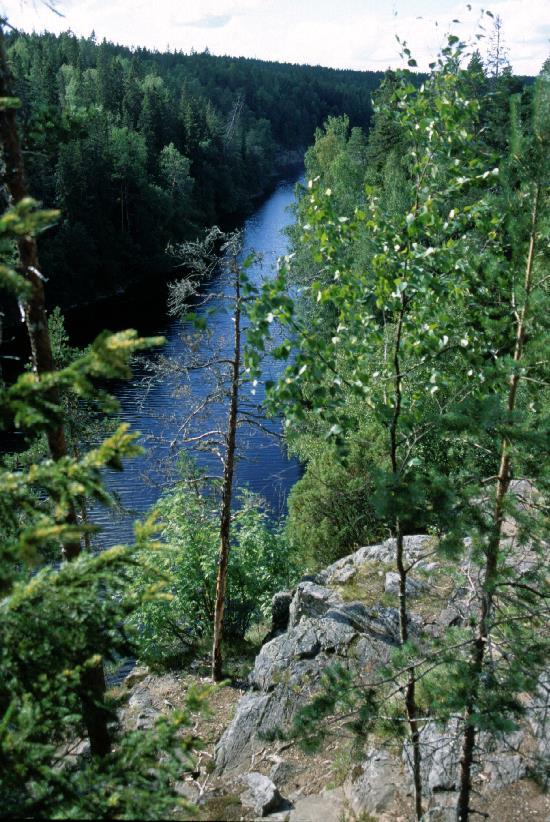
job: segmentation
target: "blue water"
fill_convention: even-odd
[[[91,510],[91,519],[103,528],[96,544],[107,545],[130,540],[135,519],[147,511],[178,477],[177,466],[178,455],[186,446],[181,428],[191,409],[208,394],[212,386],[204,371],[198,371],[187,377],[182,366],[188,358],[190,326],[178,319],[165,318],[146,331],[165,335],[166,343],[162,350],[141,355],[137,358],[132,379],[119,385],[114,392],[120,403],[120,418],[141,435],[139,441],[146,449],[143,456],[127,461],[122,472],[108,471],[106,477],[108,488],[118,496],[122,510],[116,514],[107,509],[96,507]],[[298,461],[287,457],[283,443],[259,429],[243,425],[238,431],[239,457],[236,470],[236,489],[247,488],[263,497],[275,517],[285,511],[288,492],[301,473]],[[271,274],[277,258],[287,252],[287,238],[281,231],[293,220],[288,208],[292,201],[295,181],[282,182],[272,194],[243,225],[243,255],[253,250],[263,259],[249,270],[249,278],[257,284]],[[226,297],[229,287],[221,273],[202,285],[201,297],[212,297],[203,305],[199,302],[194,310],[198,315],[216,308],[216,313],[207,317],[209,339],[202,342],[202,355],[214,350],[221,356],[230,356],[232,351],[233,323],[229,312],[223,309],[230,303]],[[203,416],[194,423],[192,434],[225,425],[227,410],[224,401],[208,405]],[[213,453],[193,449],[195,459],[208,475],[221,476],[221,464]],[[264,395],[261,383],[254,389],[247,383],[242,388],[242,401],[256,405]],[[264,363],[263,379],[275,379],[285,365],[269,359]],[[270,420],[264,423],[272,431],[281,432],[280,420]],[[156,368],[161,360],[168,369],[168,374],[157,374]]]

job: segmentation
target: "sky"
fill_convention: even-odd
[[[362,70],[383,70],[401,65],[396,34],[407,42],[421,69],[426,69],[437,53],[446,32],[451,31],[464,39],[474,38],[476,33],[485,35],[478,43],[483,55],[493,24],[491,18],[482,12],[483,7],[502,18],[504,42],[514,71],[519,74],[537,74],[550,51],[550,3],[546,0],[495,0],[484,5],[453,0],[55,0],[56,9],[64,16],[57,16],[39,0],[0,0],[0,9],[12,25],[28,30],[71,31],[86,36],[94,30],[99,41],[104,38],[130,46],[144,46],[160,50],[203,51],[206,47],[213,53]],[[481,18],[484,29],[477,28]]]

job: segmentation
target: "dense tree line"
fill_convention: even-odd
[[[272,406],[286,413],[288,429],[308,469],[291,494],[289,524],[313,562],[323,564],[380,535],[388,536],[399,589],[394,601],[398,618],[397,649],[383,671],[332,671],[319,695],[297,715],[293,731],[311,744],[320,740],[320,719],[342,712],[366,747],[373,733],[406,735],[414,789],[415,818],[422,819],[427,797],[422,765],[430,750],[425,730],[429,721],[455,741],[459,753],[453,778],[457,793],[456,819],[462,822],[474,816],[473,775],[489,748],[519,726],[526,713],[525,694],[537,695],[548,660],[548,579],[545,571],[548,528],[548,360],[543,352],[548,331],[548,167],[550,131],[550,61],[546,62],[534,86],[523,88],[508,70],[486,72],[477,53],[466,64],[466,45],[450,35],[427,81],[416,89],[407,70],[389,74],[377,95],[374,122],[368,141],[343,118],[330,118],[305,160],[312,177],[299,199],[293,249],[256,306],[248,363],[258,377],[258,356],[276,319],[290,332],[277,354],[291,360],[280,380],[268,389]],[[410,582],[421,566],[405,549],[406,534],[433,534],[433,558],[467,594],[467,614],[434,638],[427,626],[415,627]],[[514,484],[518,478],[534,491],[531,499]],[[301,301],[297,305],[288,286],[300,284]],[[414,66],[410,50],[404,44],[403,55]],[[545,766],[534,756],[533,770]]]
[[[0,663],[2,671],[0,690],[0,788],[5,816],[66,816],[74,818],[113,816],[162,817],[178,802],[168,785],[182,769],[191,765],[193,741],[180,733],[190,720],[186,709],[148,734],[125,733],[115,724],[116,704],[106,696],[103,661],[131,649],[123,624],[143,599],[132,596],[129,575],[138,565],[137,546],[153,548],[154,525],[152,520],[136,529],[136,545],[95,554],[83,551],[91,527],[76,511],[87,498],[107,499],[100,474],[106,466],[120,467],[122,458],[136,452],[135,437],[120,425],[94,449],[72,451],[69,420],[87,404],[101,414],[112,412],[113,402],[95,380],[127,375],[130,355],[156,340],[138,339],[134,332],[101,336],[84,352],[70,351],[62,334],[51,333],[60,320],[48,323],[36,236],[55,220],[56,212],[40,210],[29,194],[16,117],[18,105],[6,56],[4,33],[0,26],[0,133],[5,184],[9,205],[0,218],[1,245],[0,288],[18,302],[29,337],[32,356],[29,370],[10,386],[0,383],[1,427],[20,428],[37,449],[15,469],[3,463],[0,472],[0,592]],[[74,743],[84,733],[91,755],[86,765],[74,762]],[[194,693],[187,702],[187,709],[200,709],[205,695]]]
[[[293,154],[297,158],[311,141],[315,128],[329,115],[347,111],[353,124],[368,127],[371,93],[381,80],[382,73],[343,71],[197,53],[163,52],[135,49],[66,34],[12,34],[9,39],[9,57],[16,80],[15,91],[21,102],[19,116],[31,188],[40,202],[60,209],[63,217],[44,245],[42,263],[49,281],[48,300],[66,305],[118,290],[136,276],[167,269],[171,260],[164,254],[167,242],[194,236],[200,226],[221,223],[249,210],[254,199],[268,189],[276,168]]]

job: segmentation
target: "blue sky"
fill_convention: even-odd
[[[485,35],[490,35],[491,19],[481,13],[481,5],[453,0],[281,0],[123,0],[57,0],[56,7],[65,16],[57,17],[38,0],[0,0],[0,7],[12,24],[27,29],[59,31],[69,28],[79,35],[87,35],[94,29],[99,40],[104,37],[127,45],[202,51],[207,46],[212,53],[254,56],[266,59],[360,69],[383,69],[401,64],[395,34],[407,40],[421,68],[425,68],[434,57],[448,28],[463,38],[474,37],[480,17],[484,20]],[[550,50],[550,4],[545,0],[496,0],[483,6],[502,17],[504,38],[514,70],[519,74],[537,73]],[[485,47],[485,40],[481,40],[481,52]]]

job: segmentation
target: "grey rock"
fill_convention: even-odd
[[[536,741],[537,753],[539,758],[545,763],[547,769],[550,758],[550,671],[545,671],[540,678],[538,688],[531,701],[527,711],[530,726]]]
[[[456,822],[456,809],[453,807],[449,807],[438,805],[428,810],[422,817],[421,822]]]
[[[277,757],[277,761],[273,764],[269,774],[270,779],[279,787],[287,782],[298,774],[304,771],[304,767],[280,758],[282,757]]]
[[[439,791],[451,791],[456,789],[458,782],[458,773],[460,754],[461,736],[459,732],[459,724],[456,720],[449,722],[445,728],[441,728],[433,722],[427,722],[421,732],[422,758],[422,779],[424,788],[428,794]],[[403,759],[412,777],[412,753],[411,744],[406,742],[403,749]]]
[[[321,648],[318,635],[310,620],[304,620],[301,624],[284,634],[272,640],[264,645],[257,656],[253,670],[250,675],[250,682],[253,687],[260,690],[268,691],[272,689],[288,675],[290,663],[301,660],[312,659],[318,654]]]
[[[342,584],[346,582],[354,576],[358,570],[358,566],[355,561],[355,553],[341,559],[332,564],[322,571],[317,573],[317,579],[324,584]]]
[[[400,578],[398,573],[394,572],[387,572],[385,575],[385,584],[384,589],[386,593],[395,594],[399,594],[400,586]],[[426,586],[423,582],[417,580],[407,575],[406,582],[406,593],[411,597],[419,595],[425,590]]]
[[[294,804],[294,808],[290,811],[289,822],[333,822],[341,822],[345,811],[345,804],[341,791],[336,790],[312,795],[297,799]]]
[[[436,622],[439,626],[444,628],[459,625],[463,622],[463,615],[459,609],[451,605],[444,608],[438,615],[436,619]]]
[[[246,807],[251,807],[258,816],[262,817],[267,815],[271,811],[275,810],[282,800],[282,798],[275,784],[266,776],[257,772],[252,772],[245,775],[241,780],[247,785],[247,790],[241,797],[241,803]]]
[[[134,690],[128,702],[128,706],[130,709],[142,712],[146,710],[151,710],[153,706],[151,690],[147,687],[147,683],[145,680],[141,686]]]
[[[289,822],[291,810],[290,802],[289,804],[289,808],[271,813],[267,815],[266,819],[270,822]]]
[[[315,575],[314,581],[322,585],[343,584],[351,579],[362,566],[369,563],[393,564],[395,560],[396,543],[394,539],[389,539],[382,543],[360,548],[352,554],[337,561]],[[435,547],[435,541],[433,537],[428,535],[413,535],[404,537],[404,554],[408,562],[413,562],[426,570],[434,570],[438,567],[438,563],[432,561],[428,562]]]
[[[127,708],[124,713],[127,720],[131,722],[134,728],[138,730],[143,730],[151,728],[154,724],[159,714],[153,703],[153,685],[151,676],[147,675],[144,679],[135,686],[128,701]]]
[[[396,608],[380,606],[376,607],[368,607],[359,602],[342,603],[336,607],[331,608],[327,613],[326,617],[348,622],[357,632],[385,643],[393,644],[399,641],[399,613]]]
[[[290,629],[296,626],[304,616],[309,617],[319,617],[325,614],[331,605],[339,602],[340,598],[335,592],[327,588],[321,586],[311,581],[301,581],[298,586],[289,609],[289,616],[288,627]]]
[[[396,758],[383,749],[371,751],[362,766],[363,772],[359,778],[345,783],[344,790],[351,809],[356,816],[367,813],[376,814],[386,811],[396,797],[396,788],[403,780],[403,775]]]
[[[344,565],[339,569],[331,576],[329,580],[330,584],[345,584],[351,580],[357,573],[358,568],[351,563],[349,563]]]
[[[85,739],[80,741],[75,747],[71,746],[69,750],[70,750],[70,755],[76,757],[83,756],[88,757],[91,753],[91,748],[89,740]]]
[[[409,536],[405,536],[403,545],[405,558],[409,563],[414,561],[416,563],[427,560],[435,546],[435,542],[434,538],[428,535],[413,535]],[[396,549],[396,542],[394,538],[390,538],[383,543],[378,545],[364,547],[355,553],[356,563],[362,564],[366,562],[378,561],[384,563],[392,563],[395,561]]]
[[[196,783],[182,780],[174,783],[174,791],[180,796],[192,803],[194,803],[198,800],[200,793],[200,789]]]
[[[263,645],[249,678],[251,689],[240,701],[234,718],[224,731],[215,751],[216,772],[229,774],[245,770],[253,753],[266,747],[265,733],[287,728],[298,709],[316,693],[320,679],[327,666],[337,664],[350,671],[370,669],[385,661],[394,646],[399,643],[399,614],[397,608],[369,607],[360,602],[346,602],[330,585],[351,579],[364,563],[379,562],[379,576],[385,573],[383,565],[394,561],[395,540],[388,540],[381,544],[362,548],[316,575],[300,581],[292,598],[287,591],[274,598],[273,626],[278,635]],[[541,682],[540,692],[526,708],[531,735],[524,730],[499,741],[484,734],[478,740],[483,756],[483,770],[476,764],[476,778],[492,789],[514,782],[526,773],[519,749],[528,742],[532,751],[534,737],[540,757],[549,755],[549,677]],[[425,819],[445,822],[456,798],[459,769],[461,735],[458,720],[441,727],[428,721],[420,732],[423,752],[422,778],[425,794],[435,805]],[[365,761],[360,778],[346,782],[346,798],[353,813],[389,814],[397,791],[412,793],[411,745],[405,743],[400,759],[382,748],[371,752]],[[322,794],[304,797],[300,791],[288,798],[296,803],[288,818],[294,822],[305,822],[315,819],[339,820],[346,811],[344,796]],[[437,634],[450,625],[460,624],[467,613],[463,592],[456,588],[444,609],[427,624],[417,615],[411,613],[409,626],[412,634],[427,631]],[[435,545],[434,537],[419,535],[404,538],[406,559],[427,572],[435,571],[439,566],[431,561]],[[291,782],[292,766],[281,760],[275,761],[268,780],[274,786]],[[145,701],[141,704],[138,686],[132,698],[145,716],[150,708]],[[421,590],[425,583],[409,577],[409,594]],[[283,799],[275,818],[287,818]],[[385,576],[389,587],[394,584],[397,575],[390,573]],[[288,617],[287,629],[281,629]]]
[[[216,745],[215,754],[216,768],[218,772],[240,769],[245,754],[254,751],[255,735],[258,730],[262,730],[266,714],[271,698],[268,694],[247,693],[239,702],[235,716]]]
[[[462,737],[459,720],[452,720],[443,728],[429,721],[421,731],[422,758],[422,775],[423,787],[427,795],[442,792],[450,792],[458,790]],[[477,742],[479,750],[483,752],[483,766],[481,777],[493,790],[515,782],[525,776],[527,771],[527,760],[517,752],[526,734],[522,729],[512,734],[507,734],[505,738],[497,738],[487,733],[481,734]],[[408,741],[403,747],[403,758],[412,778],[412,751]],[[474,768],[476,774],[480,772],[479,757]]]
[[[147,711],[139,714],[137,718],[135,726],[137,730],[148,730],[152,728],[158,716],[158,714],[154,711]]]
[[[249,678],[252,690],[239,703],[234,719],[227,727],[216,747],[215,756],[217,773],[236,771],[245,767],[246,759],[259,747],[261,735],[287,726],[296,712],[313,694],[326,667],[338,663],[344,667],[357,668],[369,662],[386,660],[391,649],[399,640],[399,615],[397,609],[381,607],[369,608],[359,602],[344,602],[336,592],[311,580],[303,580],[297,587],[289,609],[289,622],[287,631],[266,642],[261,649]],[[416,630],[416,625],[411,623],[412,630]]]
[[[436,562],[425,562],[421,561],[417,563],[416,568],[421,570],[426,573],[432,573],[440,569],[440,563]]]
[[[347,657],[351,645],[362,634],[369,637],[372,643],[394,644],[398,639],[399,622],[398,611],[393,608],[368,608],[359,602],[345,603],[338,599],[321,618],[302,617],[299,623],[284,634],[265,644],[256,659],[254,668],[250,675],[250,683],[254,689],[269,691],[282,683],[295,684],[299,681],[296,675],[302,675],[306,670],[321,673],[320,669],[326,662],[326,654]],[[298,663],[315,659],[322,657],[313,665],[305,666]],[[381,650],[378,646],[377,653]]]
[[[368,659],[385,660],[395,640],[398,623],[397,609],[368,609],[360,603],[347,603],[331,597],[330,602],[334,603],[323,616],[317,618],[302,616],[296,626],[264,645],[257,657],[249,679],[253,689],[239,703],[235,716],[218,742],[215,753],[217,773],[237,770],[260,744],[259,735],[287,726],[296,712],[311,696],[325,668],[337,661],[344,666],[355,666]],[[358,642],[362,637],[365,641],[358,653]]]
[[[501,750],[495,755],[491,755],[484,761],[483,773],[488,779],[491,788],[498,789],[515,782],[524,777],[527,773],[527,762],[524,756],[510,752],[504,752]]]
[[[129,690],[149,676],[150,672],[148,668],[144,666],[140,667],[136,667],[125,677],[124,682],[124,686]]]

